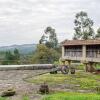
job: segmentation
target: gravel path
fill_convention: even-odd
[[[23,81],[23,78],[27,78],[25,77],[33,75],[31,76],[33,76],[43,72],[46,72],[46,70],[13,70],[9,71],[0,71],[0,93],[5,90],[9,89],[10,88],[14,88],[16,91],[16,95],[12,97],[10,97],[10,100],[22,100],[22,96],[27,95],[30,97],[30,100],[40,100],[41,96],[37,94],[36,94],[38,90],[39,86],[31,83],[26,83],[28,82]]]

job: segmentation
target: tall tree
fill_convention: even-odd
[[[52,48],[57,48],[58,42],[58,40],[56,34],[55,29],[54,29],[51,27],[47,27],[45,31],[46,34],[49,34],[49,42],[48,40],[49,44],[51,43]]]
[[[51,48],[57,48],[57,45],[58,45],[58,40],[56,35],[55,29],[53,29],[52,27],[47,27],[44,32],[45,32],[45,34],[43,34],[43,36],[41,37],[40,41],[39,40],[40,44],[44,43],[45,45],[50,48],[51,47]],[[49,37],[47,38],[47,36],[46,35],[49,35]],[[49,39],[48,38],[49,38]]]
[[[39,41],[39,46],[38,44],[37,49],[34,55],[33,56],[33,60],[32,58],[33,63],[53,63],[54,61],[58,61],[61,53],[60,52],[60,48],[58,44],[58,40],[56,34],[55,29],[54,29],[51,27],[47,27],[44,31],[44,33]]]
[[[84,40],[89,39],[93,39],[95,34],[93,28],[93,22],[88,16],[86,12],[80,11],[82,12],[77,13],[75,17],[74,23],[75,25],[74,29],[75,31],[74,38],[72,39],[86,39]]]
[[[46,38],[47,37],[43,34],[40,40],[39,39],[39,44],[41,44],[47,42]]]

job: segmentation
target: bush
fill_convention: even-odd
[[[75,74],[75,68],[71,67],[70,72],[72,73],[70,74]]]

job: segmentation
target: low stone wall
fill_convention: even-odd
[[[46,69],[50,69],[54,68],[54,65],[52,64],[34,64],[30,65],[0,65],[0,71],[11,70],[39,70]]]

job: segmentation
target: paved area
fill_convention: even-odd
[[[22,100],[22,96],[27,95],[29,95],[30,99],[31,100],[40,100],[41,96],[36,94],[38,90],[39,86],[31,83],[28,83],[22,80],[25,78],[32,75],[33,76],[43,72],[45,72],[48,70],[10,70],[12,71],[8,70],[10,71],[0,71],[0,93],[5,90],[10,88],[14,88],[16,91],[16,95],[12,97],[10,97],[10,100]]]

